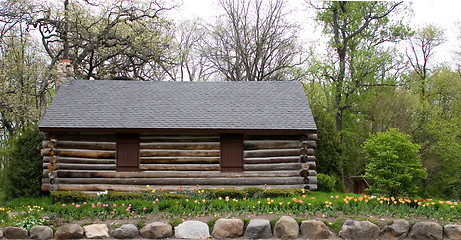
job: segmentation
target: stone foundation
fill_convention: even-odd
[[[243,222],[239,219],[221,219],[216,222],[213,229],[212,237],[224,238],[247,238],[270,239],[280,237],[285,239],[289,238],[306,239],[421,239],[445,239],[450,240],[461,238],[461,225],[453,224],[442,226],[437,223],[428,221],[416,223],[411,227],[407,220],[400,219],[381,227],[367,221],[346,220],[338,234],[333,231],[321,221],[311,220],[305,220],[300,225],[291,217],[283,216],[272,229],[267,219],[252,219],[247,226],[243,226]],[[108,225],[102,224],[95,224],[82,227],[75,224],[70,224],[59,227],[53,235],[51,228],[44,226],[33,227],[30,232],[18,227],[6,227],[0,230],[0,238],[23,238],[48,239],[53,237],[60,239],[78,239],[115,238],[119,239],[144,237],[151,238],[209,238],[210,229],[206,223],[195,221],[186,221],[174,228],[175,232],[172,231],[173,227],[165,222],[157,222],[147,223],[142,229],[138,229],[132,224],[123,225],[109,232]]]

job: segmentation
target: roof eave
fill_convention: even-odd
[[[68,132],[105,133],[159,133],[163,134],[168,133],[208,133],[212,134],[223,133],[235,133],[258,134],[278,134],[282,135],[295,134],[303,134],[316,133],[318,129],[223,129],[201,128],[84,128],[50,127],[39,127],[40,131],[45,132]]]

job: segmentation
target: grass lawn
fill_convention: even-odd
[[[90,196],[79,193],[65,192],[37,198],[19,198],[6,202],[5,206],[0,206],[0,224],[4,226],[17,226],[29,228],[35,225],[48,225],[55,226],[69,222],[81,221],[85,222],[104,221],[133,221],[142,222],[154,219],[165,219],[169,220],[201,218],[206,221],[219,217],[258,218],[262,216],[269,219],[284,215],[289,215],[301,219],[312,218],[327,221],[332,227],[347,218],[375,221],[381,220],[386,221],[397,218],[425,220],[429,219],[437,221],[443,224],[461,221],[461,205],[454,201],[445,201],[429,199],[408,198],[390,198],[379,196],[371,196],[346,193],[338,193],[304,192],[300,189],[288,191],[279,189],[243,191],[234,189],[214,190],[202,190],[189,193],[184,192],[170,193],[159,191],[155,192],[151,190],[141,193],[118,193],[112,192],[98,196]]]

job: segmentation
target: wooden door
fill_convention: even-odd
[[[117,134],[116,158],[117,164],[117,171],[139,171],[139,162],[140,150],[139,135],[135,134]]]
[[[222,134],[220,140],[220,162],[221,172],[243,172],[243,134]]]

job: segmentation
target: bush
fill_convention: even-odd
[[[225,197],[234,198],[243,198],[246,196],[246,192],[245,191],[232,188],[228,188],[230,189],[224,189],[218,190],[214,193],[214,197],[216,198],[220,197],[225,198]]]
[[[419,154],[420,145],[410,142],[410,136],[406,134],[400,133],[398,129],[391,129],[386,132],[379,133],[370,137],[365,143],[363,148],[367,155],[369,162],[366,167],[366,172],[365,177],[371,180],[371,185],[367,192],[382,194],[386,194],[390,196],[398,196],[407,193],[415,193],[418,189],[416,183],[422,179],[426,178],[427,174],[425,170],[421,168],[422,166]]]
[[[17,135],[8,143],[5,153],[8,159],[8,161],[4,169],[2,182],[5,193],[5,198],[10,199],[20,197],[30,197],[39,196],[41,192],[41,184],[43,168],[43,161],[40,153],[43,136],[39,131],[37,126],[30,125]]]
[[[186,194],[176,193],[166,192],[166,191],[159,194],[159,197],[165,200],[166,199],[186,199],[190,198],[190,196]]]
[[[290,192],[290,195],[306,195],[310,194],[310,190],[306,190],[301,188],[288,188],[290,189],[286,189]]]
[[[328,175],[322,174],[318,174],[317,177],[317,182],[318,190],[324,192],[330,192],[334,191],[336,180],[335,178]]]
[[[102,195],[109,201],[128,200],[138,199],[142,199],[143,197],[144,196],[140,193],[136,192],[123,192],[107,191],[109,192],[105,195]]]
[[[268,189],[264,190],[261,196],[264,198],[270,198],[283,197],[287,197],[291,195],[292,195],[293,191],[289,189],[285,189],[275,188],[273,189]]]
[[[247,195],[247,197],[252,197],[256,198],[262,194],[263,190],[263,189],[256,187],[250,187],[243,189],[244,193],[245,191]]]
[[[93,196],[87,193],[80,192],[60,191],[54,191],[50,193],[52,203],[79,203],[91,200]]]

